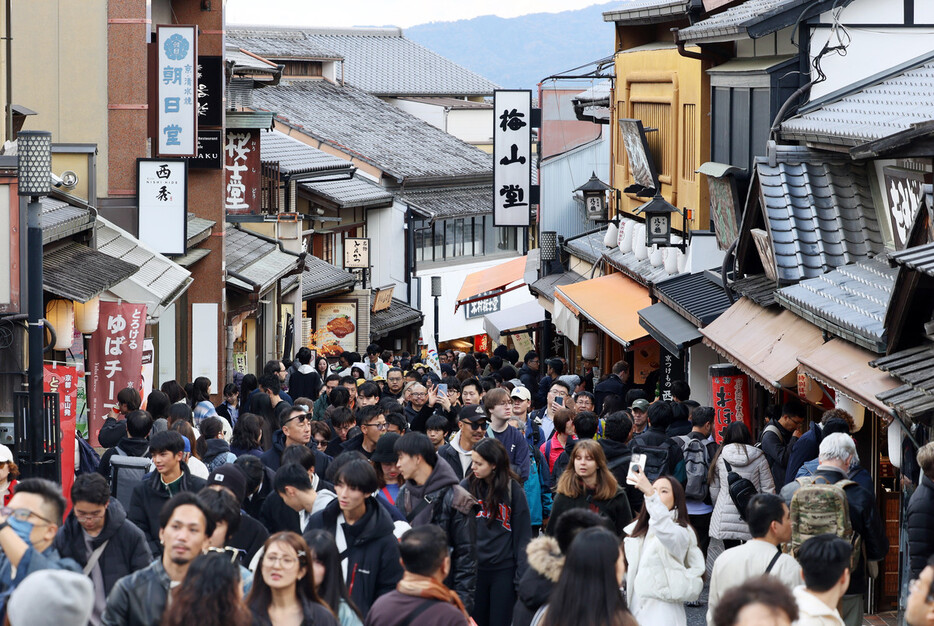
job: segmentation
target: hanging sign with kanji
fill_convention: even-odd
[[[97,446],[97,434],[104,420],[116,404],[119,391],[127,387],[140,389],[142,380],[142,363],[146,318],[146,304],[139,304],[107,302],[101,301],[100,306],[100,324],[98,330],[91,335],[89,346],[89,374],[90,378],[88,422],[91,444]]]
[[[715,413],[714,435],[717,443],[721,443],[724,431],[732,422],[741,421],[751,428],[750,417],[750,405],[748,391],[748,377],[733,366],[728,364],[711,365],[709,371],[712,388],[711,400]]]
[[[495,226],[528,226],[530,222],[530,212],[532,185],[531,170],[532,166],[531,149],[532,107],[530,90],[494,90],[494,126],[493,131],[494,157],[493,222]]]
[[[198,107],[198,82],[197,27],[192,25],[158,25],[157,30],[156,72],[155,79],[157,83],[155,144],[157,156],[187,156],[192,157],[197,155]]]
[[[162,254],[181,255],[187,252],[187,189],[188,173],[186,159],[144,159],[137,159],[137,179],[139,240],[145,245]]]
[[[79,379],[77,367],[46,363],[44,367],[44,390],[48,393],[56,393],[58,397],[62,457],[61,462],[61,480],[63,492],[68,500],[74,479],[74,452],[78,397],[78,383]]]
[[[259,214],[262,210],[259,194],[261,183],[260,138],[258,130],[252,129],[227,130],[224,151],[225,185],[225,197],[224,204],[227,215]]]
[[[369,259],[369,238],[346,238],[344,241],[344,268],[369,268],[370,264]]]

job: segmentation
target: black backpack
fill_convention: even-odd
[[[642,470],[651,483],[661,476],[670,473],[669,466],[670,454],[670,450],[668,446],[664,444],[657,446],[641,444],[636,444],[633,448],[633,453],[640,453],[646,456],[645,466]]]
[[[686,499],[703,502],[707,497],[709,491],[707,481],[710,460],[708,455],[706,442],[688,435],[677,438],[682,442],[682,447],[685,464],[686,479],[685,491]]]
[[[149,471],[151,461],[148,448],[142,457],[129,456],[118,444],[110,458],[111,480],[111,495],[121,502],[128,511],[133,491]]]
[[[746,510],[750,501],[758,492],[754,484],[748,479],[741,476],[737,473],[733,471],[731,466],[724,458],[724,463],[728,473],[729,492],[732,500],[742,520],[746,522]]]

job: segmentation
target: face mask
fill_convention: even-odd
[[[9,526],[26,544],[32,546],[30,536],[35,524],[31,522],[19,520],[11,516],[7,521]]]

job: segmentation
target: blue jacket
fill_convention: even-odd
[[[519,475],[520,481],[524,482],[528,479],[530,472],[530,457],[529,446],[525,437],[518,429],[512,426],[507,426],[503,432],[498,433],[493,431],[491,425],[487,431],[487,436],[494,437],[504,445],[507,451],[513,470]]]
[[[822,439],[822,431],[819,424],[814,423],[807,432],[800,437],[794,447],[789,458],[784,481],[786,484],[793,481],[799,475],[799,471],[806,462],[816,459],[819,453],[819,445]]]
[[[58,551],[50,545],[46,550],[40,553],[30,545],[20,560],[14,577],[11,563],[4,553],[0,550],[0,612],[5,612],[5,608],[9,598],[19,583],[32,573],[40,570],[49,569],[69,570],[80,573],[82,569],[73,559],[61,557]]]

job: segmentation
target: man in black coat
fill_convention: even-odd
[[[317,399],[323,383],[320,376],[311,364],[312,354],[309,348],[303,346],[298,350],[297,357],[298,364],[296,370],[289,376],[289,394],[293,398],[306,397],[313,401]],[[311,413],[311,407],[308,407],[308,412]]]
[[[181,435],[176,431],[166,431],[155,434],[150,441],[150,448],[156,471],[146,474],[140,483],[134,489],[127,517],[147,536],[150,548],[154,556],[162,555],[162,546],[159,536],[159,515],[164,504],[173,496],[181,492],[198,492],[206,485],[205,481],[192,475],[182,459],[185,452],[185,443]]]
[[[224,491],[234,498],[237,504],[238,518],[229,531],[226,545],[239,549],[241,564],[248,567],[254,556],[264,544],[270,533],[261,522],[251,516],[242,509],[242,503],[245,497],[247,480],[242,470],[233,464],[227,463],[214,470],[209,476],[207,482],[207,489]]]
[[[540,358],[537,352],[533,351],[528,351],[524,357],[524,362],[522,366],[518,371],[518,377],[522,383],[533,395],[537,392],[540,375]],[[533,404],[534,408],[541,408],[541,406],[537,406]]]
[[[109,481],[111,480],[111,469],[110,460],[113,455],[122,453],[126,456],[135,457],[145,457],[149,451],[149,443],[148,439],[152,426],[153,421],[152,417],[147,411],[135,410],[129,413],[125,421],[126,432],[127,436],[121,438],[118,444],[104,452],[97,471]]]
[[[911,572],[910,579],[916,579],[927,564],[929,558],[934,552],[934,442],[930,442],[918,449],[917,460],[922,472],[919,485],[911,497],[908,506],[906,517],[906,525],[908,538],[910,565]]]
[[[263,504],[268,496],[274,492],[274,473],[262,464],[258,457],[248,454],[243,454],[233,464],[242,471],[246,478],[246,495],[242,502],[242,509],[255,519],[260,519],[260,514]]]
[[[761,448],[768,458],[776,489],[783,487],[786,483],[785,479],[787,467],[799,438],[804,434],[804,427],[806,415],[806,409],[800,402],[792,401],[782,405],[782,415],[777,419],[771,420],[760,435],[760,444]]]
[[[614,363],[611,373],[606,379],[596,384],[594,388],[595,402],[595,411],[598,415],[602,413],[603,403],[606,397],[611,394],[618,396],[621,400],[625,398],[628,389],[629,369],[629,364],[625,361],[621,360]]]
[[[88,575],[93,583],[95,598],[91,621],[98,624],[106,605],[106,597],[119,579],[149,565],[153,561],[146,537],[143,532],[127,519],[126,512],[118,500],[110,496],[110,490],[106,480],[100,474],[84,474],[77,477],[71,489],[72,509],[56,535],[53,546],[63,558],[71,558],[83,568],[93,557],[96,562]]]
[[[320,475],[324,475],[332,458],[318,450],[316,446],[308,446],[311,439],[311,426],[312,414],[299,407],[291,407],[288,411],[283,413],[280,418],[280,429],[273,433],[272,447],[261,455],[260,460],[274,473],[281,465],[281,457],[286,447],[293,445],[302,445],[307,446],[314,452],[316,458],[315,462],[316,470]]]
[[[649,406],[647,414],[649,427],[642,433],[634,437],[630,445],[631,452],[646,454],[648,458],[644,469],[651,480],[657,479],[658,475],[667,473],[676,477],[683,485],[686,481],[683,453],[680,445],[667,436],[667,428],[673,420],[673,416],[670,403],[662,401],[657,401]],[[658,463],[662,458],[666,459],[664,466],[660,468],[660,472],[656,471]]]

